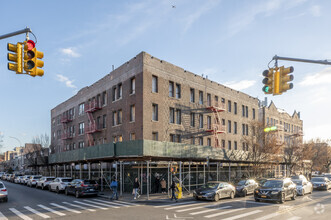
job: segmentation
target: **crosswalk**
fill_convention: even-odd
[[[80,214],[84,212],[94,212],[98,210],[104,210],[124,208],[130,207],[139,206],[138,204],[128,202],[116,201],[110,201],[99,199],[85,199],[77,201],[53,203],[32,205],[20,207],[12,207],[7,210],[1,209],[0,214],[0,220],[7,220],[15,216],[19,218],[24,220],[43,219],[50,219],[61,216],[65,216],[69,214]]]

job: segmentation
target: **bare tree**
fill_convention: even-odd
[[[310,165],[310,169],[312,173],[314,171],[325,172],[329,172],[330,167],[331,163],[331,146],[329,145],[330,141],[331,140],[322,140],[318,138],[314,140],[313,139],[306,143],[305,143],[304,147],[303,158],[311,161]]]
[[[50,144],[50,139],[48,135],[46,134],[42,134],[34,137],[31,144],[26,144],[25,152],[26,158],[29,164],[29,166],[34,168],[35,170],[38,166],[42,165],[47,166],[48,160],[47,162],[48,154],[48,148]]]
[[[303,152],[303,148],[301,138],[300,136],[289,136],[289,140],[284,143],[284,149],[283,156],[284,162],[285,162],[290,173],[289,172],[290,177],[294,171],[294,169],[302,160],[304,155]]]

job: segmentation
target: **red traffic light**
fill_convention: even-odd
[[[28,40],[26,44],[27,45],[27,49],[29,50],[33,50],[31,49],[35,48],[35,42],[31,40]]]

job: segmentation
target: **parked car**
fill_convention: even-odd
[[[14,180],[14,183],[20,183],[21,181],[22,178],[23,180],[23,176],[16,176]]]
[[[331,188],[331,181],[326,177],[313,177],[311,180],[311,181],[313,185],[313,189],[316,190],[329,190],[327,189]]]
[[[8,200],[8,192],[3,182],[0,181],[0,200],[3,200],[1,201],[7,202]]]
[[[8,174],[6,175],[4,180],[9,181],[11,177],[13,174]]]
[[[268,180],[261,186],[256,189],[254,193],[254,198],[256,202],[262,201],[264,200],[269,201],[273,201],[281,203],[284,203],[287,198],[292,198],[290,199],[295,200],[297,195],[296,186],[289,178],[284,178],[286,179],[282,179]]]
[[[37,175],[34,175],[30,176],[30,177],[27,182],[27,186],[31,187],[36,186],[36,182],[43,176]]]
[[[244,196],[244,197],[249,194],[253,194],[255,189],[258,187],[258,183],[254,180],[252,179],[248,179],[246,180],[242,180],[237,183],[236,188],[236,195],[240,196]]]
[[[65,190],[66,186],[72,181],[72,178],[64,177],[57,177],[59,178],[55,178],[50,184],[49,182],[49,191],[56,191],[57,193],[61,193],[60,192]]]
[[[42,189],[47,189],[49,185],[49,183],[53,181],[56,178],[54,177],[42,177],[35,183],[37,183],[36,186],[36,188],[40,187]]]
[[[213,181],[209,182],[203,186],[193,191],[193,197],[197,200],[201,199],[218,201],[219,199],[224,198],[229,198],[233,199],[235,195],[236,190],[234,186],[226,182]]]
[[[297,175],[295,176],[291,176],[291,180],[293,181],[294,180],[299,180],[308,181],[306,177],[303,175]]]
[[[85,195],[92,195],[97,196],[98,192],[98,183],[94,180],[88,180],[76,179],[69,183],[65,189],[65,193],[66,195],[73,194],[78,198]]]
[[[327,174],[322,174],[329,179],[331,182],[331,174],[329,173],[325,173]]]
[[[21,184],[22,184],[26,185],[28,180],[29,180],[29,179],[31,175],[25,175],[22,180]]]
[[[294,179],[292,180],[296,185],[297,193],[298,195],[302,195],[302,196],[308,193],[312,193],[313,189],[313,186],[311,182],[303,180],[298,179]]]
[[[5,172],[0,172],[0,179],[2,179],[2,176],[5,175]]]

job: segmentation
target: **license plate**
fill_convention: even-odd
[[[198,196],[198,198],[202,198],[202,196]]]
[[[263,195],[261,195],[261,198],[267,198],[267,196]]]

